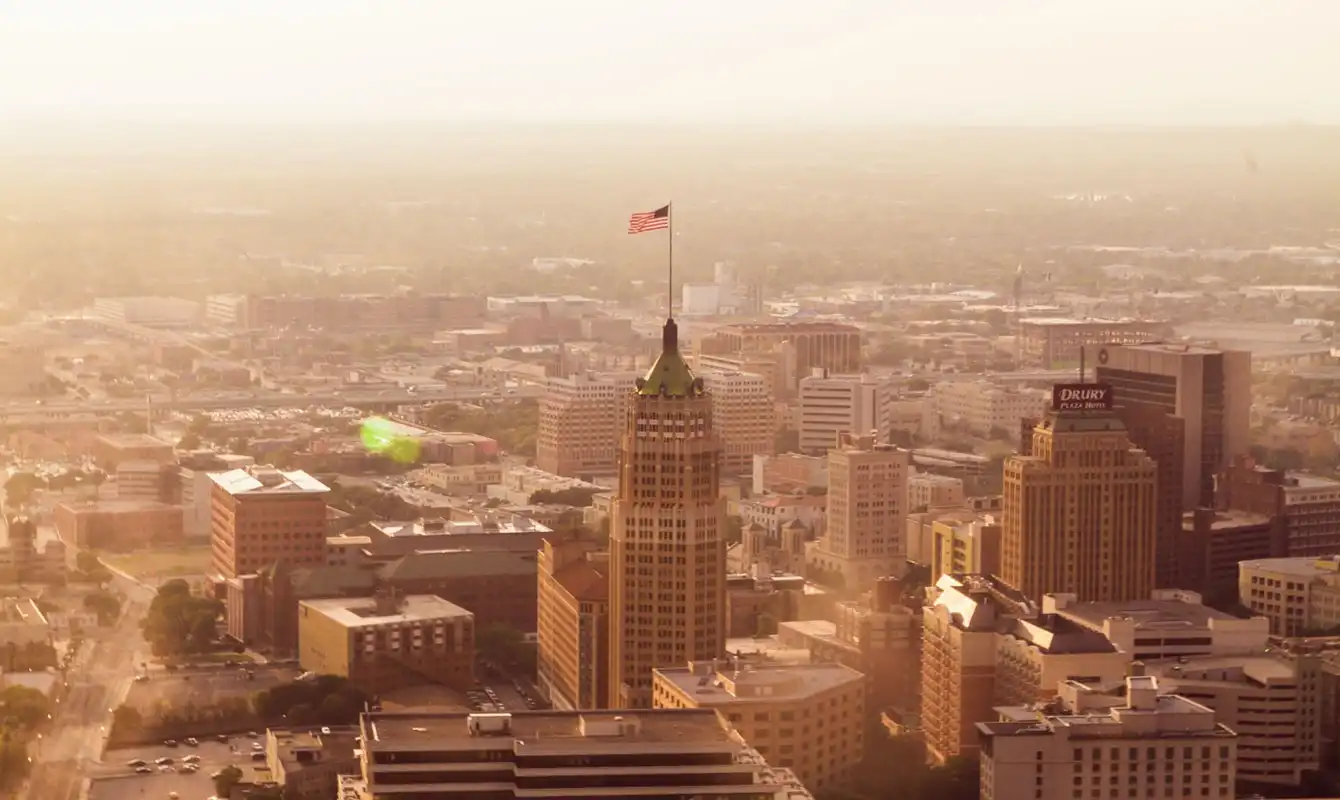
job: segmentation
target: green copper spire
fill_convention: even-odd
[[[693,373],[678,350],[677,326],[673,318],[668,318],[663,329],[663,350],[644,378],[637,381],[637,393],[644,396],[689,397],[701,396],[704,392],[703,384]]]

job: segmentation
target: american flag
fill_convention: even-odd
[[[667,205],[653,211],[647,212],[638,212],[631,215],[629,222],[628,234],[636,234],[669,228],[669,219],[670,207]]]

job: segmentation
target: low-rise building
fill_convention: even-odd
[[[1208,707],[1180,695],[1164,693],[1158,678],[1139,675],[1127,678],[1120,696],[1073,680],[1060,688],[1060,713],[1041,712],[1030,708],[1001,709],[1004,720],[977,724],[981,748],[980,792],[982,800],[1071,800],[1076,797],[1167,798],[1234,798],[1238,738]]]
[[[908,504],[911,509],[923,511],[933,508],[958,506],[967,501],[963,479],[931,473],[914,471],[908,482]]]
[[[342,726],[303,731],[284,729],[269,729],[266,733],[265,749],[267,765],[275,781],[284,787],[283,797],[287,800],[323,800],[340,797],[336,793],[339,775],[356,772],[360,767],[356,752],[358,729],[352,726]]]
[[[463,691],[473,684],[474,644],[475,627],[472,613],[434,595],[403,596],[385,591],[374,598],[309,600],[300,602],[298,618],[299,661],[305,671],[344,677],[368,694],[373,695],[408,686],[434,683]]]
[[[1241,562],[1238,595],[1241,603],[1268,620],[1271,632],[1283,636],[1334,635],[1340,628],[1340,555],[1320,558],[1306,557],[1261,559]]]
[[[1282,518],[1238,510],[1220,510],[1201,508],[1182,515],[1181,536],[1178,540],[1176,587],[1194,591],[1220,602],[1230,602],[1237,594],[1240,562],[1283,556],[1287,550],[1287,532]]]
[[[62,541],[80,549],[123,551],[159,546],[179,545],[183,536],[183,515],[181,507],[152,501],[114,500],[64,503],[57,505],[54,513],[55,525]]]
[[[174,453],[172,445],[162,440],[146,434],[103,434],[94,438],[90,446],[89,453],[106,471],[114,471],[120,463],[127,461],[146,461],[165,464],[174,462]]]
[[[809,789],[819,792],[844,782],[864,754],[863,727],[866,695],[863,675],[841,664],[752,665],[738,660],[733,663],[695,662],[680,668],[654,669],[652,696],[654,708],[716,709],[751,747],[776,766],[790,768]]]
[[[1148,600],[1117,602],[1077,602],[1075,596],[1066,594],[1048,595],[1043,598],[1043,613],[1054,613],[1103,636],[1131,658],[1146,662],[1164,659],[1218,655],[1251,654],[1261,652],[1269,645],[1269,621],[1263,617],[1243,619],[1204,605],[1198,593],[1177,590],[1156,590]]]
[[[934,403],[942,428],[960,429],[973,435],[997,438],[1012,438],[1019,435],[1021,420],[1040,418],[1049,408],[1050,398],[1047,393],[1037,390],[1002,386],[986,381],[943,381],[934,387]]]
[[[1238,734],[1237,779],[1245,783],[1297,786],[1306,772],[1318,769],[1320,762],[1322,713],[1321,661],[1316,653],[1293,652],[1285,648],[1274,647],[1251,655],[1211,656],[1150,662],[1146,669],[1168,690],[1213,709],[1218,720]]]
[[[374,553],[385,556],[437,550],[508,550],[535,553],[546,535],[553,533],[551,528],[525,515],[508,513],[501,510],[493,510],[451,519],[429,518],[406,521],[372,521],[351,531],[354,535],[367,535],[372,541],[371,549]]]
[[[514,800],[518,798],[641,798],[708,797],[720,800],[809,800],[810,796],[787,770],[770,768],[712,709],[652,709],[637,711],[533,711],[493,714],[380,712],[364,714],[361,721],[362,775],[372,796],[415,793],[424,797],[468,796],[473,800]]]

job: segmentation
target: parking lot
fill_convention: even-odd
[[[248,665],[254,677],[250,680],[242,667],[212,667],[171,671],[155,670],[147,681],[133,683],[126,702],[144,713],[151,713],[160,702],[167,707],[202,706],[214,704],[228,697],[248,698],[260,690],[295,679],[302,672],[298,668],[286,666]]]
[[[174,748],[162,744],[108,750],[103,757],[104,766],[98,770],[98,779],[93,782],[90,800],[129,797],[166,797],[174,791],[184,800],[202,800],[213,795],[212,774],[228,765],[247,766],[265,763],[251,761],[252,742],[264,744],[263,732],[256,737],[234,736],[225,744],[215,739],[201,742],[197,747],[181,744]],[[200,767],[197,773],[189,774],[176,771],[187,756],[198,756]],[[173,772],[161,772],[155,764],[156,760],[164,757],[173,758]],[[129,761],[141,760],[155,770],[149,774],[137,774]]]
[[[473,706],[475,710],[480,710],[490,703],[498,707],[493,710],[504,711],[522,711],[538,707],[534,702],[528,704],[525,697],[512,685],[503,680],[498,680],[483,684],[480,688],[467,692],[467,699]]]

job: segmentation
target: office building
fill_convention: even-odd
[[[463,691],[473,686],[474,645],[475,627],[472,613],[434,595],[403,595],[386,590],[371,598],[338,598],[301,601],[299,606],[298,621],[299,662],[304,670],[318,675],[338,675],[372,697],[399,688],[424,684],[441,685]]]
[[[126,551],[154,547],[170,547],[180,545],[183,535],[183,513],[180,507],[152,501],[116,500],[97,500],[92,501],[61,503],[54,510],[55,525],[62,541],[80,549]]]
[[[626,415],[627,390],[637,376],[631,373],[598,373],[582,372],[570,376],[549,378],[539,404],[539,419],[536,443],[536,465],[539,470],[555,475],[585,479],[616,474],[618,443],[621,426]]]
[[[211,535],[213,511],[213,482],[209,476],[211,472],[223,472],[255,465],[255,459],[249,456],[207,451],[182,452],[178,459],[178,477],[179,485],[176,491],[180,499],[184,516],[183,527],[185,537],[206,539]]]
[[[1088,362],[1095,365],[1096,381],[1111,386],[1113,401],[1120,408],[1144,407],[1182,418],[1185,432],[1182,490],[1184,511],[1214,504],[1214,477],[1247,451],[1250,444],[1249,414],[1251,403],[1251,355],[1245,351],[1226,351],[1184,344],[1148,343],[1090,348]]]
[[[1269,469],[1256,464],[1251,458],[1245,456],[1235,460],[1222,474],[1219,481],[1219,507],[1268,516],[1277,527],[1276,551],[1271,555],[1299,557],[1303,556],[1322,557],[1340,552],[1340,481],[1310,474]]]
[[[656,669],[653,687],[654,708],[689,709],[716,709],[743,739],[773,765],[791,769],[810,791],[824,791],[845,781],[864,754],[863,730],[866,694],[863,674],[837,663],[752,665],[736,659],[732,662],[693,663],[684,667]]]
[[[699,342],[700,351],[707,354],[765,352],[775,352],[779,346],[786,345],[794,348],[795,374],[799,376],[810,375],[814,369],[826,370],[832,374],[853,374],[861,371],[861,332],[857,327],[848,324],[827,322],[772,322],[768,323],[748,323],[723,326]]]
[[[720,454],[714,427],[712,399],[679,353],[677,324],[670,318],[664,326],[661,354],[632,394],[620,443],[618,488],[612,502],[610,546],[610,630],[609,703],[618,708],[650,708],[652,669],[723,656],[725,634],[725,556],[724,503],[719,494]]]
[[[703,353],[700,340],[693,362],[696,371],[704,373],[715,372],[739,372],[762,376],[776,398],[788,398],[793,396],[798,378],[795,371],[795,349],[788,343],[782,343],[770,351],[757,351],[726,353]]]
[[[936,579],[944,574],[1000,574],[1000,547],[1001,527],[997,516],[989,514],[973,514],[966,520],[958,516],[935,520],[931,527],[932,544],[929,563],[931,577]]]
[[[1132,444],[1121,421],[1108,411],[1052,411],[1033,431],[1030,456],[1015,455],[1005,460],[1002,520],[1001,578],[1036,601],[1048,593],[1074,593],[1082,600],[1119,600],[1147,598],[1154,587],[1154,561],[1158,516],[1156,463]]]
[[[774,392],[765,377],[751,373],[711,371],[701,373],[705,388],[713,402],[713,420],[720,446],[723,472],[730,475],[747,475],[751,473],[754,457],[760,455],[771,455],[775,449],[777,422]]]
[[[574,538],[563,540],[545,540],[539,553],[537,602],[537,685],[555,708],[571,710],[609,708],[609,622],[609,592],[608,553],[598,552],[596,542]]]
[[[326,726],[315,730],[267,729],[265,737],[266,764],[275,782],[282,786],[285,800],[345,800],[337,791],[339,775],[357,772],[360,766],[357,755],[358,729],[352,726]]]
[[[1287,550],[1282,519],[1244,511],[1201,508],[1183,515],[1178,559],[1179,587],[1199,593],[1216,605],[1232,604],[1238,597],[1239,563],[1285,556]]]
[[[1271,633],[1282,636],[1336,635],[1340,630],[1340,555],[1321,558],[1305,557],[1269,558],[1240,562],[1238,593],[1240,602],[1255,613],[1269,620]]]
[[[810,554],[810,560],[817,568],[840,576],[848,589],[864,588],[881,576],[900,576],[906,571],[905,517],[908,511],[907,490],[910,468],[908,451],[887,444],[878,444],[870,437],[842,435],[829,453],[829,486],[826,530]]]
[[[518,800],[528,798],[678,800],[689,797],[722,800],[813,800],[788,769],[772,768],[711,709],[649,709],[641,711],[535,711],[491,714],[375,712],[362,715],[362,778],[371,797],[411,796],[428,800],[468,797],[472,800]]]
[[[92,308],[92,316],[108,322],[155,328],[180,328],[198,324],[202,315],[202,305],[198,302],[181,298],[161,296],[95,298]]]
[[[1154,585],[1158,588],[1198,588],[1188,582],[1201,571],[1198,549],[1185,547],[1182,504],[1183,500],[1182,486],[1185,445],[1185,425],[1183,420],[1160,409],[1140,406],[1113,409],[1124,425],[1131,443],[1142,450],[1155,462],[1157,469],[1157,516],[1154,558]]]
[[[1016,437],[1022,419],[1039,418],[1048,409],[1049,397],[1045,392],[1033,389],[1000,386],[988,381],[941,381],[934,386],[932,397],[941,430],[957,430],[977,436],[1005,439]]]
[[[326,562],[327,514],[325,499],[330,489],[303,471],[283,471],[267,466],[252,466],[222,473],[211,473],[212,493],[211,543],[213,569],[220,577],[231,578],[254,573],[263,566],[283,560],[293,566],[320,566]]]
[[[1214,710],[1218,721],[1238,734],[1237,780],[1246,784],[1297,786],[1306,772],[1318,769],[1321,749],[1322,702],[1320,658],[1316,653],[1277,645],[1250,655],[1192,657],[1148,663],[1147,673],[1158,678],[1162,687]]]
[[[835,446],[839,435],[872,436],[880,443],[888,442],[892,426],[891,406],[896,396],[896,389],[890,382],[865,375],[832,375],[820,372],[800,380],[797,410],[800,449],[807,453],[824,453]]]
[[[119,464],[126,461],[149,461],[166,464],[175,461],[173,448],[171,444],[146,434],[103,434],[94,438],[89,444],[88,455],[107,471],[114,472]]]
[[[1034,317],[1021,319],[1018,324],[1022,335],[1021,358],[1024,364],[1047,370],[1071,369],[1079,366],[1083,349],[1106,345],[1132,345],[1162,339],[1168,334],[1168,323],[1128,319],[1118,320],[1047,318]],[[1089,360],[1089,367],[1095,363]]]
[[[961,505],[967,500],[963,479],[926,472],[914,472],[908,483],[908,504],[910,510],[926,510],[933,508]]]
[[[978,754],[978,723],[996,719],[995,706],[1042,702],[1054,696],[1060,683],[1067,680],[1113,680],[1125,675],[1129,659],[1101,635],[1058,615],[1042,615],[1036,606],[1009,587],[989,577],[975,576],[942,576],[936,585],[935,600],[922,613],[921,726],[930,763],[938,764],[959,756],[972,758]]]
[[[1054,614],[1101,635],[1128,657],[1146,663],[1187,657],[1249,655],[1260,653],[1269,645],[1269,621],[1260,616],[1243,619],[1204,605],[1197,593],[1178,590],[1158,590],[1148,599],[1117,602],[1077,602],[1073,595],[1050,595],[1044,598],[1042,612]]]
[[[1003,721],[982,723],[977,726],[981,743],[980,793],[982,800],[1070,800],[1077,798],[1152,798],[1184,800],[1197,797],[1234,798],[1238,738],[1208,707],[1178,694],[1167,693],[1157,678],[1141,674],[1124,680],[1124,691],[1109,693],[1102,688],[1075,681],[1062,686],[1056,710],[1039,711],[1031,708],[1002,708]]]

